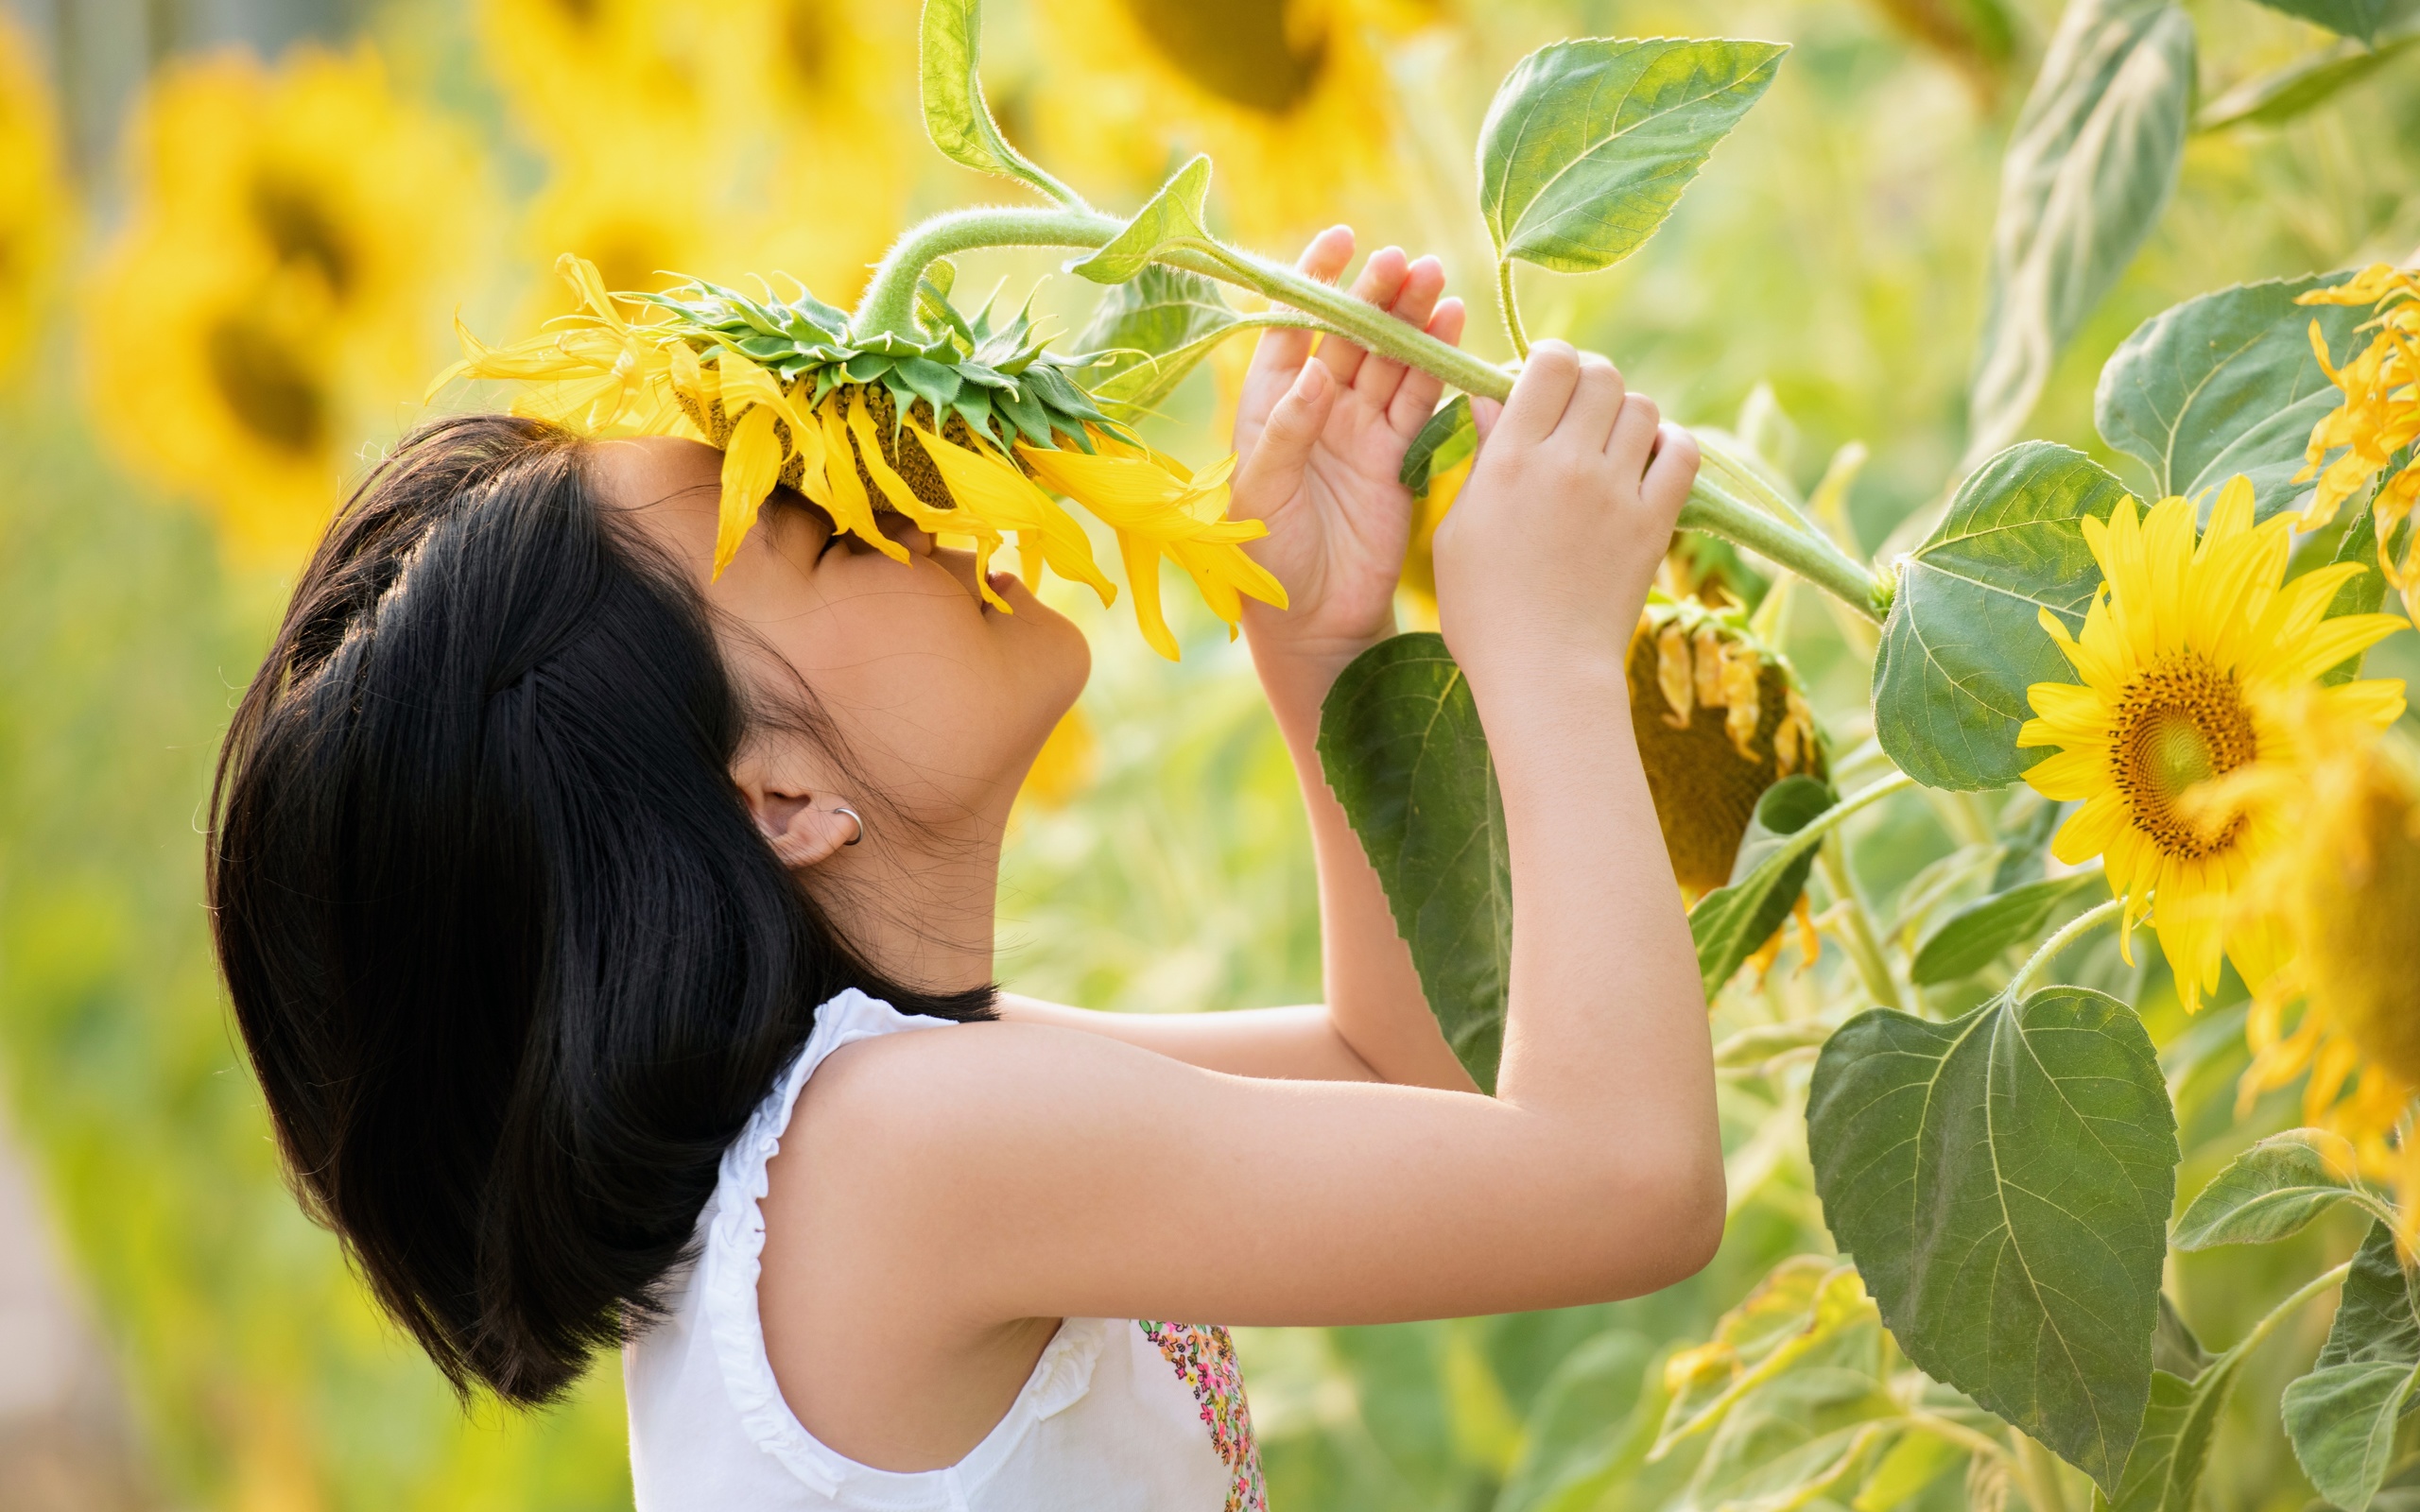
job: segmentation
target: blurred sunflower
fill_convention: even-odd
[[[2379,263],[2344,284],[2303,294],[2299,304],[2375,305],[2377,317],[2366,327],[2376,332],[2367,347],[2340,369],[2333,367],[2317,320],[2309,330],[2320,364],[2344,397],[2340,406],[2319,421],[2308,438],[2308,465],[2297,481],[2318,480],[2303,526],[2312,529],[2332,520],[2344,500],[2360,492],[2400,457],[2403,463],[2377,491],[2373,507],[2380,569],[2416,621],[2420,621],[2420,548],[2408,540],[2399,556],[2391,550],[2393,535],[2420,504],[2420,461],[2409,451],[2420,437],[2420,276]]]
[[[130,134],[133,211],[86,289],[84,335],[93,404],[104,432],[131,465],[169,487],[199,495],[215,507],[240,559],[285,560],[314,537],[333,506],[341,444],[363,416],[409,393],[413,373],[424,369],[429,319],[460,256],[476,172],[464,144],[445,123],[392,94],[377,59],[365,50],[346,58],[302,47],[273,70],[235,53],[178,64],[157,77]]]
[[[1633,727],[1668,850],[1683,890],[1692,901],[1727,883],[1740,844],[1762,794],[1775,782],[1797,772],[1821,777],[1826,769],[1817,726],[1787,661],[1756,641],[1739,610],[1710,610],[1694,599],[1651,603],[1634,634],[1627,659]]]
[[[658,0],[480,0],[475,22],[482,54],[517,124],[550,159],[594,153],[598,132],[625,138],[695,128],[703,120],[709,51],[701,45],[697,12]]]
[[[1441,7],[1413,0],[1240,0],[1219,7],[1185,0],[1046,0],[1044,9],[1056,39],[1049,87],[1038,92],[1036,125],[1069,162],[1120,161],[1129,178],[1148,182],[1184,153],[1206,150],[1219,165],[1223,198],[1243,238],[1277,244],[1337,217],[1340,203],[1355,186],[1389,180],[1396,146],[1392,93],[1377,39],[1404,35],[1440,20]]]
[[[0,13],[0,371],[9,370],[26,344],[75,215],[62,169],[56,110],[28,39],[11,18]]]
[[[2400,680],[2374,679],[2317,688],[2319,675],[2404,626],[2384,613],[2325,617],[2338,587],[2365,568],[2337,563],[2285,582],[2294,518],[2282,515],[2256,526],[2252,486],[2240,476],[2222,486],[2197,543],[2194,502],[2169,497],[2138,521],[2134,500],[2122,499],[2106,523],[2084,519],[2084,540],[2104,575],[2078,640],[2046,609],[2040,622],[2083,681],[2034,684],[2027,691],[2037,716],[2021,727],[2017,746],[2061,747],[2027,771],[2026,782],[2047,799],[2083,803],[2055,836],[2052,853],[2070,866],[2101,856],[2114,895],[2125,900],[2125,932],[2150,913],[2188,1011],[2218,985],[2223,955],[2257,991],[2286,956],[2287,946],[2273,924],[2231,907],[2257,863],[2285,841],[2287,825],[2272,786],[2256,782],[2259,763],[2280,770],[2303,765],[2319,731],[2384,729],[2405,707]],[[2275,717],[2280,698],[2303,689],[2324,718],[2299,723]]]
[[[2292,837],[2257,874],[2248,906],[2275,916],[2291,944],[2292,955],[2257,994],[2247,1022],[2247,1039],[2256,1057],[2239,1083],[2244,1110],[2259,1094],[2306,1075],[2304,1121],[2347,1138],[2364,1175],[2396,1183],[2408,1246],[2420,1227],[2420,1148],[2402,1125],[2420,1084],[2420,932],[2407,922],[2420,916],[2420,761],[2405,744],[2365,741],[2360,730],[2342,732],[2330,754],[2284,775],[2276,799],[2293,814]],[[2300,709],[2288,714],[2307,721],[2326,716]]]
[[[905,550],[879,531],[877,512],[897,512],[936,534],[972,541],[982,596],[1004,613],[1011,609],[988,584],[991,557],[1013,537],[1028,583],[1039,585],[1045,567],[1093,588],[1106,605],[1115,595],[1080,526],[1051,497],[1054,492],[1080,505],[1115,531],[1139,626],[1149,644],[1174,661],[1179,648],[1160,610],[1161,559],[1173,559],[1234,632],[1243,595],[1284,606],[1284,589],[1239,548],[1266,525],[1225,519],[1232,455],[1201,476],[1148,448],[1097,406],[1078,380],[1090,362],[1064,363],[1048,352],[1025,314],[994,329],[988,309],[969,321],[928,286],[924,317],[945,333],[926,346],[886,335],[863,342],[848,335],[846,315],[804,289],[784,304],[699,282],[669,295],[609,293],[593,265],[566,253],[558,267],[580,298],[580,313],[548,321],[548,333],[499,349],[461,333],[468,356],[438,378],[430,394],[460,376],[523,384],[512,408],[591,435],[686,435],[724,451],[715,573],[731,561],[777,483],[799,490],[844,531],[904,561]],[[632,320],[624,304],[653,307],[648,320]]]

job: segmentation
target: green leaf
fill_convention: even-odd
[[[1509,856],[1497,783],[1470,689],[1436,634],[1397,635],[1363,653],[1338,678],[1323,705],[1318,744],[1322,768],[1385,888],[1399,932],[1409,946],[1429,1005],[1450,1044],[1481,1089],[1493,1091],[1500,1055],[1512,926]]]
[[[2357,562],[2369,570],[2343,584],[2331,599],[2327,616],[2377,612],[2385,599],[2386,580],[2380,570],[2373,507],[2349,512],[2331,562]],[[2319,680],[2325,685],[2340,685],[2360,676],[2366,653],[2350,657],[2322,674]]]
[[[1770,85],[1786,47],[1778,43],[1717,39],[1578,39],[1538,49],[1516,65],[1498,88],[1480,130],[1478,171],[1481,208],[1497,254],[1568,273],[1601,269],[1627,256],[1653,233],[1714,147]]]
[[[2298,1232],[2336,1203],[2356,1199],[2357,1189],[2345,1174],[2353,1153],[2341,1137],[2315,1128],[2288,1130],[2256,1143],[2223,1169],[2192,1201],[2177,1221],[2171,1242],[2176,1249],[2190,1252],[2227,1245],[2273,1242]]]
[[[1055,180],[1028,161],[1005,140],[988,108],[979,78],[981,0],[925,0],[921,22],[920,94],[928,138],[946,158],[977,171],[1022,180],[1059,199],[1072,198]]]
[[[2375,41],[2378,26],[2391,9],[2390,0],[2258,0],[2263,5],[2367,44]]]
[[[1822,1256],[1802,1253],[1783,1260],[1736,1306],[1719,1320],[1708,1347],[1682,1358],[1695,1364],[1679,1382],[1650,1457],[1662,1458],[1679,1442],[1718,1424],[1732,1407],[1842,1330],[1874,1318],[1875,1307],[1855,1267]]]
[[[1124,419],[1151,409],[1163,402],[1219,341],[1242,329],[1261,325],[1263,320],[1242,317],[1227,303],[1215,281],[1188,271],[1152,263],[1127,281],[1113,286],[1073,345],[1077,352],[1100,354],[1085,383],[1096,401],[1114,406]]]
[[[2420,1385],[2420,1312],[2416,1312],[2410,1275],[2401,1266],[2391,1228],[2376,1223],[2353,1263],[2330,1332],[2312,1371],[2286,1387],[2281,1403],[2286,1429],[2302,1469],[2321,1495],[2344,1512],[2364,1512],[2391,1469],[2399,1424],[2415,1401],[2415,1385]]]
[[[2126,1462],[2114,1497],[2095,1489],[2095,1512],[2190,1512],[2206,1463],[2221,1410],[2240,1370],[2242,1356],[2231,1353],[2190,1382],[2164,1369],[2154,1370],[2144,1422]]]
[[[2018,1005],[2002,997],[1948,1024],[1878,1009],[1851,1020],[1827,1043],[1814,1073],[1808,1108],[1809,1152],[1828,1225],[1841,1246],[1853,1254],[1887,1325],[1911,1362],[2040,1440],[2114,1490],[2149,1401],[2160,1276],[2178,1152],[2173,1114],[2150,1037],[2124,1004],[2080,987],[2038,990]]]
[[[2395,27],[2396,35],[2381,38],[2374,48],[2344,39],[2265,73],[2249,77],[2198,111],[2194,123],[2196,131],[2215,131],[2244,124],[2273,127],[2290,121],[2372,76],[2392,60],[2420,43],[2420,30]]]
[[[2163,0],[2069,0],[2005,153],[1995,230],[1989,308],[1969,386],[1969,456],[1996,450],[2018,436],[2046,382],[2057,353],[2127,266],[2163,210],[2178,172],[2195,77],[2194,29],[2185,10]]]
[[[1068,270],[1097,283],[1116,284],[1135,277],[1159,252],[1172,246],[1205,245],[1211,240],[1203,220],[1212,163],[1207,156],[1197,155],[1162,186],[1118,234],[1098,251],[1068,265]]]
[[[1788,917],[1804,889],[1821,835],[1803,833],[1810,822],[1838,800],[1829,785],[1810,776],[1797,775],[1778,781],[1761,796],[1735,864],[1732,882],[1707,894],[1689,913],[1689,921],[1707,996],[1719,991]]]
[[[2047,753],[2015,747],[2018,727],[2032,714],[2025,691],[2034,681],[2074,681],[2072,670],[2037,620],[2046,606],[2080,632],[2086,608],[2102,576],[2084,543],[2081,522],[2085,515],[2105,519],[2127,491],[2118,478],[2079,452],[2039,441],[2021,443],[1987,460],[1965,479],[1931,536],[1904,561],[1875,667],[1873,694],[1877,740],[1900,769],[1929,787],[1981,790],[2006,784]]]
[[[1954,912],[1925,936],[1914,953],[1910,971],[1910,980],[1921,987],[1958,980],[1986,966],[2011,947],[2035,940],[2063,902],[2085,887],[2103,880],[2096,870],[2026,884],[1976,901]]]
[[[1477,433],[1468,395],[1459,395],[1436,411],[1415,436],[1399,469],[1398,481],[1417,498],[1426,499],[1432,477],[1454,467],[1477,448]]]
[[[2095,421],[2107,443],[2138,458],[2151,472],[2155,496],[2199,496],[2240,472],[2255,484],[2257,517],[2266,518],[2308,493],[2310,486],[2291,481],[2302,468],[2311,428],[2342,397],[2313,356],[2309,330],[2317,322],[2333,353],[2348,353],[2367,310],[2294,304],[2295,296],[2350,276],[2340,273],[2238,285],[2184,301],[2143,323],[2122,343],[2100,370]]]

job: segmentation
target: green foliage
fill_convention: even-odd
[[[2369,44],[2374,41],[2381,20],[2394,9],[2393,0],[2258,0],[2270,8]]]
[[[1221,340],[1238,332],[1270,323],[1265,318],[1243,318],[1228,304],[1217,283],[1201,275],[1152,263],[1102,296],[1092,319],[1074,340],[1075,351],[1101,357],[1087,372],[1086,385],[1094,399],[1118,419],[1131,420],[1160,405]]]
[[[2331,100],[2341,93],[2364,82],[2420,42],[2420,17],[2413,17],[2407,7],[2407,16],[2371,45],[2344,39],[2244,81],[2202,108],[2194,120],[2197,131],[2216,131],[2241,125],[2279,127]]]
[[[1432,476],[1449,470],[1477,449],[1477,433],[1468,395],[1459,395],[1437,410],[1415,436],[1399,469],[1398,479],[1417,498],[1426,499]]]
[[[1069,264],[1069,271],[1100,284],[1118,284],[1134,277],[1170,247],[1207,246],[1212,241],[1204,222],[1212,160],[1199,154],[1169,179],[1110,242],[1090,255]]]
[[[1566,273],[1603,269],[1630,254],[1654,232],[1715,146],[1770,85],[1786,47],[1775,43],[1712,39],[1582,39],[1545,46],[1522,60],[1499,85],[1479,133],[1478,172],[1481,211],[1499,259],[1515,258]]]
[[[2038,940],[2063,903],[2102,879],[2096,870],[2036,881],[1991,894],[1953,912],[1921,939],[1910,963],[1910,979],[1918,986],[1940,985],[1972,974],[2014,947]]]
[[[2282,1404],[2285,1425],[2301,1466],[2322,1496],[2344,1512],[2365,1512],[2394,1465],[2395,1441],[2402,1418],[2420,1400],[2420,1307],[2415,1307],[2412,1275],[2401,1264],[2392,1228],[2376,1223],[2352,1263],[2333,1326],[2312,1371],[2287,1388]]]
[[[1509,856],[1500,797],[1472,695],[1439,636],[1422,633],[1397,636],[1365,652],[1340,676],[1324,703],[1318,745],[1325,775],[1384,884],[1399,931],[1408,943],[1432,1011],[1459,1057],[1482,1088],[1493,1091],[1500,1053],[1512,930]]]
[[[1853,1253],[1893,1334],[1913,1362],[2054,1449],[2105,1486],[2116,1486],[2148,1403],[2160,1267],[2178,1154],[2173,1115],[2149,1035],[2124,1004],[2079,988],[2049,988],[2014,1004],[2002,997],[1948,1024],[1880,1009],[1851,1019],[1824,1047],[1808,1097],[1809,1151],[1826,1218],[1841,1244]]]
[[[2353,1153],[2342,1139],[2316,1129],[2291,1129],[2261,1141],[2234,1160],[2196,1196],[2177,1221],[2170,1242],[2179,1250],[2191,1251],[2227,1245],[2272,1242],[2295,1234],[2337,1204],[2361,1200],[2359,1189],[2347,1171]]]
[[[2152,497],[2199,496],[2239,473],[2253,481],[2257,517],[2265,518],[2308,493],[2310,484],[2295,484],[2313,425],[2342,399],[2313,354],[2310,332],[2315,324],[2336,357],[2347,356],[2367,312],[2337,306],[2298,306],[2295,296],[2342,282],[2345,275],[2333,274],[2238,285],[2185,301],[2148,320],[2124,341],[2101,369],[2095,421],[2107,443],[2141,460],[2152,478]]]
[[[2242,1365],[2240,1357],[2233,1353],[2188,1380],[2161,1368],[2152,1371],[2149,1402],[2140,1432],[2128,1456],[2114,1496],[2095,1490],[2096,1512],[2190,1512],[2206,1464],[2219,1416]]]
[[[2346,506],[2332,562],[2356,562],[2368,570],[2342,585],[2332,599],[2327,612],[2330,617],[2377,611],[2385,600],[2387,582],[2379,568],[2379,558],[2373,508],[2355,509]],[[2365,658],[2357,654],[2322,674],[2321,682],[2336,686],[2358,678]],[[2407,521],[2397,532],[2397,541],[2411,527]]]
[[[992,116],[980,81],[981,0],[925,0],[921,21],[920,92],[926,132],[934,146],[952,161],[979,172],[1018,180],[1055,198],[1073,200],[1073,195],[1010,145]]]
[[[2069,0],[2004,158],[1990,284],[1991,306],[1979,345],[1969,398],[1969,456],[1997,450],[2018,434],[2048,379],[2054,359],[2131,261],[2164,210],[2179,170],[2195,77],[2195,33],[2187,12],[2166,0]]]
[[[1998,454],[1967,476],[1937,528],[1904,561],[1872,679],[1876,738],[1899,768],[1927,786],[1953,789],[1995,788],[2018,777],[2038,756],[2014,745],[2018,728],[2031,714],[2025,689],[2035,681],[2074,681],[2073,672],[2037,620],[2047,607],[2077,631],[2101,577],[2082,535],[2083,517],[2105,518],[2127,491],[2106,470],[2081,454],[2049,442],[2025,442]]]
[[[1707,995],[1719,991],[1789,916],[1804,889],[1824,830],[1806,828],[1838,799],[1827,782],[1800,774],[1775,782],[1759,799],[1728,884],[1707,894],[1689,914],[1689,922]]]

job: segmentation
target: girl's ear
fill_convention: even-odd
[[[744,756],[733,774],[753,820],[784,865],[794,871],[820,864],[861,836],[863,827],[853,812],[838,811],[830,800],[819,808],[814,794],[797,781],[785,781],[763,757]]]

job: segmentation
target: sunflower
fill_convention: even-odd
[[[1774,782],[1794,773],[1824,774],[1824,758],[1813,715],[1786,660],[1758,643],[1738,610],[1710,610],[1693,599],[1650,603],[1634,634],[1626,659],[1633,727],[1668,852],[1684,892],[1693,899],[1725,884],[1758,800]]]
[[[1436,20],[1436,8],[1395,0],[1244,0],[1216,8],[1179,0],[1048,0],[1044,9],[1057,43],[1049,52],[1053,70],[1065,73],[1036,93],[1037,126],[1075,162],[1122,156],[1129,178],[1150,180],[1184,154],[1205,150],[1219,163],[1237,229],[1246,239],[1282,239],[1331,221],[1354,187],[1392,179],[1397,135],[1386,66],[1372,39],[1409,31]]]
[[[972,541],[985,600],[1008,611],[987,582],[991,557],[1013,537],[1027,581],[1038,584],[1046,566],[1113,599],[1082,527],[1052,499],[1052,491],[1080,504],[1115,532],[1142,634],[1171,661],[1179,649],[1159,610],[1160,559],[1174,559],[1234,632],[1244,595],[1283,606],[1283,587],[1239,549],[1267,527],[1225,519],[1231,457],[1201,476],[1147,448],[1097,406],[1078,381],[1084,368],[1049,355],[1024,313],[995,330],[988,309],[969,321],[927,281],[924,314],[942,334],[925,346],[891,335],[860,342],[847,335],[845,315],[802,288],[786,303],[696,281],[672,294],[609,294],[593,265],[566,254],[558,266],[579,298],[579,314],[550,322],[551,332],[507,348],[489,348],[463,332],[467,358],[441,375],[431,392],[460,376],[525,383],[513,409],[595,435],[686,434],[724,451],[715,572],[729,564],[776,483],[798,490],[844,531],[902,560],[906,551],[879,531],[877,512],[900,512],[923,528]],[[653,311],[644,321],[625,315],[625,302]]]
[[[57,264],[73,211],[61,165],[56,111],[26,38],[11,19],[0,15],[0,370],[6,370],[26,345],[40,303]]]
[[[177,65],[158,77],[130,136],[134,209],[86,290],[87,365],[100,425],[128,461],[164,485],[200,496],[216,509],[239,558],[277,562],[308,543],[332,507],[341,443],[359,417],[406,394],[427,362],[428,325],[466,240],[466,211],[477,180],[467,147],[443,122],[395,98],[373,54],[341,57],[303,47],[272,69],[233,53]]]
[[[2149,913],[2188,1010],[2218,985],[2222,955],[2257,989],[2286,954],[2277,930],[2259,919],[2228,927],[2230,898],[2242,888],[2252,867],[2284,838],[2282,811],[2250,777],[2258,763],[2291,768],[2306,756],[2307,729],[2274,716],[2279,698],[2314,684],[2321,674],[2403,627],[2400,618],[2377,613],[2325,617],[2337,588],[2364,568],[2344,562],[2284,581],[2294,519],[2283,514],[2256,526],[2252,486],[2239,475],[2221,488],[2197,543],[2194,502],[2169,497],[2138,519],[2133,499],[2121,500],[2106,523],[2085,518],[2083,534],[2105,578],[2090,604],[2080,640],[2047,608],[2040,622],[2083,680],[2030,686],[2034,717],[2020,729],[2018,747],[2060,748],[2026,772],[2027,782],[2048,799],[2083,802],[2054,838],[2053,854],[2072,866],[2100,855],[2114,894],[2125,900],[2124,936]],[[2312,690],[2308,696],[2331,727],[2383,729],[2405,706],[2400,681],[2376,679]]]
[[[2292,943],[2293,954],[2257,994],[2246,1023],[2254,1058],[2239,1083],[2244,1109],[2261,1093],[2306,1075],[2304,1121],[2349,1140],[2362,1173],[2396,1183],[2408,1230],[2420,1224],[2420,1150],[2401,1126],[2420,1084],[2420,930],[2390,922],[2420,918],[2420,761],[2406,746],[2364,740],[2356,730],[2332,743],[2333,752],[2288,775],[2277,799],[2291,812],[2293,839],[2262,867],[2247,906],[2273,914]]]
[[[717,74],[697,23],[699,13],[660,0],[479,0],[476,24],[481,52],[519,128],[551,159],[595,154],[597,134],[636,137],[672,131],[696,137],[700,147],[709,80]]]
[[[2308,441],[2308,465],[2296,481],[2318,480],[2303,526],[2311,529],[2333,519],[2340,506],[2400,459],[2402,464],[2378,490],[2373,507],[2380,568],[2415,619],[2420,621],[2420,548],[2408,541],[2399,557],[2391,550],[2392,536],[2420,502],[2420,461],[2409,451],[2420,434],[2420,276],[2379,263],[2344,284],[2308,292],[2296,301],[2305,304],[2373,305],[2377,311],[2369,346],[2340,369],[2333,367],[2317,319],[2309,330],[2320,365],[2344,397],[2342,403],[2315,425]],[[2331,462],[2326,455],[2340,447],[2346,449]]]

